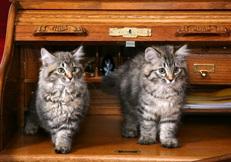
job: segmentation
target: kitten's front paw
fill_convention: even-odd
[[[146,145],[152,144],[156,143],[156,140],[151,137],[147,136],[141,136],[138,141],[139,144]]]
[[[37,133],[38,131],[38,127],[37,126],[27,125],[24,130],[24,133],[28,135],[33,135]]]
[[[133,138],[138,136],[138,131],[136,130],[123,129],[122,134],[123,137],[129,138]]]
[[[161,139],[160,141],[162,146],[168,148],[175,148],[179,147],[179,146],[178,142],[176,138],[172,138],[168,139]]]
[[[63,146],[61,145],[59,146],[55,146],[55,152],[59,154],[66,154],[71,152],[71,147],[67,146]]]

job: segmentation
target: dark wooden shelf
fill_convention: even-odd
[[[66,155],[60,155],[55,153],[49,135],[41,131],[36,136],[31,136],[23,135],[22,130],[18,132],[17,136],[16,136],[8,147],[0,153],[0,161],[58,161],[108,161],[146,161],[172,161],[188,161],[201,160],[209,158],[215,158],[223,159],[220,157],[230,158],[229,154],[231,154],[231,116],[223,116],[183,115],[181,124],[180,124],[177,136],[181,147],[180,148],[170,149],[164,148],[158,143],[151,145],[141,145],[137,144],[137,138],[121,138],[121,127],[123,118],[119,115],[88,115],[82,124],[80,130],[75,137],[73,143],[73,148],[71,153]],[[141,153],[116,153],[116,150],[139,150]]]
[[[104,76],[100,76],[96,77],[88,77],[90,78],[85,77],[85,79],[87,82],[96,83],[101,83],[102,77]]]

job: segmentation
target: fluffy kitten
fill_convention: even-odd
[[[122,133],[123,137],[134,137],[138,136],[138,127],[139,125],[140,135],[138,142],[140,144],[151,144],[156,143],[157,134],[159,133],[160,144],[165,147],[172,148],[179,147],[175,134],[180,117],[182,107],[184,103],[187,73],[187,68],[184,56],[188,53],[187,49],[187,45],[176,47],[169,45],[164,46],[154,46],[146,48],[144,54],[140,54],[130,61],[127,62],[121,66],[116,70],[103,78],[103,83],[112,86],[116,86],[120,100],[124,122]]]
[[[89,106],[89,96],[86,83],[83,77],[83,68],[79,61],[83,53],[83,48],[81,45],[79,48],[71,52],[56,52],[52,54],[42,47],[41,52],[41,57],[42,65],[40,69],[39,79],[37,91],[34,94],[31,101],[28,114],[27,113],[25,124],[25,128],[24,133],[30,135],[34,135],[38,130],[39,126],[43,128],[51,134],[53,145],[54,143],[54,148],[57,153],[69,153],[71,150],[72,138],[75,132],[79,129],[79,125],[81,121],[85,115]]]

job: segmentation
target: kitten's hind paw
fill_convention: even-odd
[[[175,148],[179,147],[179,146],[178,142],[176,138],[171,138],[173,139],[164,139],[163,141],[163,139],[160,141],[162,146],[168,148]]]
[[[27,125],[24,130],[24,133],[28,135],[33,135],[37,133],[38,131],[38,127],[36,126],[29,125],[31,126]]]
[[[66,154],[71,152],[71,147],[67,146],[56,146],[55,148],[55,152],[59,154]]]
[[[147,145],[156,143],[156,140],[151,137],[147,136],[141,136],[138,141],[139,144],[143,145]]]
[[[138,136],[138,131],[137,130],[133,130],[123,129],[122,134],[123,137],[129,138],[133,138]]]

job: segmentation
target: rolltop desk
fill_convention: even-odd
[[[159,45],[171,43],[175,45],[187,43],[193,54],[187,56],[189,83],[189,90],[197,92],[212,92],[226,88],[230,88],[231,82],[231,1],[225,0],[113,0],[11,0],[12,4],[9,10],[6,35],[6,40],[3,57],[0,68],[0,161],[198,161],[226,160],[231,158],[231,119],[230,115],[231,109],[227,108],[223,109],[206,109],[202,107],[198,109],[185,108],[182,123],[177,134],[181,148],[171,149],[162,148],[159,144],[145,146],[136,144],[137,139],[130,139],[122,138],[120,132],[122,121],[117,98],[113,90],[100,84],[102,76],[100,72],[102,59],[106,54],[110,54],[114,59],[116,68],[127,59],[134,46],[142,47],[148,44],[155,44]],[[27,110],[27,105],[38,79],[40,48],[44,47],[53,52],[59,50],[72,50],[82,43],[84,44],[86,53],[84,60],[94,60],[92,65],[94,76],[86,78],[91,96],[91,104],[88,114],[74,140],[72,153],[65,155],[59,155],[55,153],[48,135],[41,131],[37,136],[23,136],[24,114]]]

